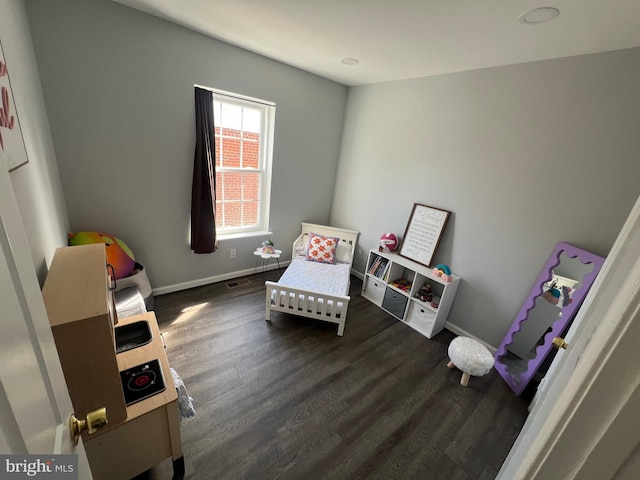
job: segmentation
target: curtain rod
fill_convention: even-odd
[[[223,95],[241,100],[249,101],[275,107],[276,103],[252,97],[242,95],[230,92],[201,85],[195,84],[194,83],[194,87],[210,91],[215,94]]]

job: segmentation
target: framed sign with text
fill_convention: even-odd
[[[451,212],[421,204],[414,203],[413,207],[404,235],[399,254],[404,257],[431,268],[433,259],[445,228]]]
[[[20,125],[17,114],[9,76],[9,70],[5,58],[1,42],[0,43],[0,160],[6,164],[6,168],[11,171],[27,163],[28,159]]]

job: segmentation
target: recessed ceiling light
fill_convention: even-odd
[[[539,24],[547,22],[554,19],[559,16],[560,12],[557,8],[551,7],[539,7],[531,10],[523,14],[519,17],[519,21],[524,24],[531,25]]]
[[[342,59],[341,58],[341,62],[344,64],[349,65],[355,65],[359,64],[359,60],[358,60],[354,58],[347,57]]]

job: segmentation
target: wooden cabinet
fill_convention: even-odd
[[[368,256],[362,291],[363,296],[425,336],[431,338],[443,329],[457,291],[461,278],[452,274],[452,280],[448,282],[444,281],[441,277],[434,274],[430,268],[390,252],[380,252],[376,250],[371,250]],[[431,290],[430,301],[425,301],[419,298],[421,289],[427,284]]]
[[[107,268],[105,244],[92,244],[57,249],[44,285],[42,294],[76,417],[85,418],[87,413],[106,406],[110,424],[125,421],[127,414],[115,352],[114,325],[117,321]]]

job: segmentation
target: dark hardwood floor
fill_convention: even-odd
[[[181,426],[187,479],[304,479],[430,479],[493,480],[520,430],[527,415],[527,401],[515,396],[494,370],[484,377],[472,377],[468,387],[460,386],[460,371],[447,369],[447,345],[456,336],[445,330],[430,341],[360,296],[361,281],[353,276],[349,313],[343,338],[336,335],[336,325],[273,312],[272,323],[264,322],[264,290],[260,277],[248,277],[252,284],[229,289],[224,282],[155,297],[155,312],[166,339],[169,361],[184,380],[198,415]],[[171,461],[164,462],[140,478],[171,479]]]

